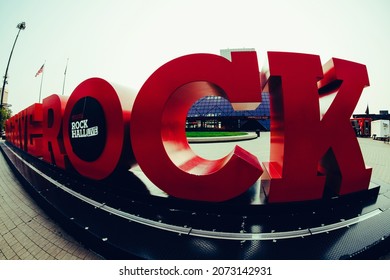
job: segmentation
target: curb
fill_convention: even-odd
[[[228,136],[208,137],[187,137],[188,143],[207,143],[220,142],[224,142],[239,141],[256,139],[258,137],[256,133],[252,132],[249,133],[245,135],[233,136]]]

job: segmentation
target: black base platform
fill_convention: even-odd
[[[132,173],[119,174],[103,182],[95,182],[57,168],[31,156],[12,146],[2,143],[1,148],[10,165],[27,190],[42,208],[67,230],[74,238],[108,259],[376,259],[390,250],[390,186],[371,183],[369,190],[351,195],[300,203],[272,204],[253,202],[253,196],[260,196],[259,183],[239,198],[223,203],[206,203],[180,200],[162,195],[156,195],[145,183]]]

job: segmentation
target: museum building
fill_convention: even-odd
[[[192,106],[187,115],[186,128],[188,130],[206,130],[210,129],[214,130],[239,131],[254,131],[258,130],[265,131],[270,131],[270,102],[269,93],[263,92],[262,95],[262,103],[254,110],[235,111],[228,100],[220,96],[207,96],[199,100]]]

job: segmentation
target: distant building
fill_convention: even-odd
[[[239,130],[246,131],[254,131],[259,130],[266,131],[270,131],[270,99],[268,93],[262,93],[262,103],[254,110],[234,111],[229,101],[221,96],[207,96],[202,98],[195,103],[189,111],[187,115],[186,128],[188,130],[224,130],[235,131]],[[242,48],[238,49],[224,49],[220,50],[220,55],[230,60],[231,60],[231,52],[254,51],[256,50],[252,48]],[[260,84],[259,86],[259,93],[260,91]]]
[[[372,113],[366,114],[353,114],[353,118],[369,118],[373,121],[378,120],[390,120],[390,115],[388,110],[381,110],[380,109],[379,114],[370,114]]]
[[[365,114],[353,114],[351,121],[352,127],[353,127],[355,131],[357,136],[362,137],[371,137],[372,132],[371,129],[371,123],[372,121],[385,120],[390,120],[390,115],[388,111],[389,110],[381,110],[380,109],[379,114],[370,114],[368,109]]]
[[[253,48],[240,48],[238,49],[221,49],[220,51],[220,55],[223,57],[228,58],[226,59],[231,60],[231,52],[238,52],[255,51],[255,49]]]
[[[224,130],[235,131],[239,130],[248,131],[254,131],[258,130],[265,131],[270,131],[270,103],[269,94],[264,92],[262,95],[262,103],[254,110],[234,111],[229,101],[223,97],[217,96],[207,96],[199,100],[192,106],[187,115],[186,129],[189,130]]]
[[[8,104],[8,92],[7,87],[4,91],[3,99],[3,103],[4,105]],[[0,87],[0,95],[1,93],[2,87],[1,89]],[[1,95],[0,97],[1,99]]]

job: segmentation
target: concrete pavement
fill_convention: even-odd
[[[79,259],[93,260],[102,259],[101,257],[85,248],[70,236],[41,210],[21,185],[6,162],[2,153],[0,153],[0,260],[53,260],[57,259],[64,260],[81,260]]]

